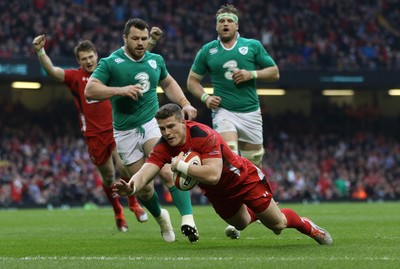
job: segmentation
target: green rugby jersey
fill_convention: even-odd
[[[143,91],[143,96],[136,101],[131,98],[122,96],[115,96],[110,99],[112,105],[113,119],[113,125],[115,130],[129,130],[138,127],[152,119],[159,108],[159,103],[156,91],[159,81],[165,79],[168,74],[164,60],[161,55],[146,52],[141,61],[135,61],[126,55],[122,47],[112,53],[109,57],[100,59],[98,66],[91,76],[99,80],[105,85],[112,87],[122,87],[132,85],[141,84]]]
[[[232,78],[232,72],[236,69],[254,70],[258,69],[257,67],[263,68],[275,66],[275,63],[259,41],[257,40],[238,37],[237,42],[231,49],[225,49],[219,40],[215,40],[204,45],[198,52],[191,68],[195,73],[203,76],[209,73],[214,90],[214,95],[220,96],[222,99],[220,106],[225,109],[236,112],[251,112],[256,110],[260,107],[258,96],[256,90],[256,80],[254,79],[238,84],[235,84]]]

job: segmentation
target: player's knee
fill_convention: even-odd
[[[107,179],[103,179],[103,181],[102,181],[104,186],[109,187],[111,187],[114,182],[114,180]]]
[[[234,226],[237,230],[241,231],[245,229],[248,225],[247,223],[242,223],[238,224]]]
[[[126,167],[122,165],[116,167],[119,175],[122,178],[129,178],[131,177],[130,173]]]
[[[241,156],[246,158],[251,161],[254,165],[258,166],[262,161],[264,154],[265,153],[264,148],[262,148],[258,150],[242,150],[241,152]]]
[[[144,201],[147,201],[151,199],[154,193],[154,188],[153,184],[148,184],[142,188],[137,194],[140,199]]]
[[[101,174],[103,183],[104,185],[109,187],[110,186],[112,185],[115,179],[114,173],[106,171],[103,171],[99,174]]]
[[[238,143],[235,141],[227,141],[227,143],[231,150],[236,154],[238,154]]]

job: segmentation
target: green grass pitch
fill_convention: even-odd
[[[57,209],[53,210],[36,209],[26,210],[0,210],[0,268],[89,268],[93,269],[108,268],[191,268],[243,268],[247,269],[260,268],[341,268],[400,268],[400,203],[392,202],[383,203],[356,203],[280,204],[280,208],[289,207],[295,210],[302,216],[306,216],[329,231],[334,239],[334,246],[320,246],[313,240],[292,229],[284,230],[280,236],[276,236],[262,225],[254,223],[243,231],[239,240],[228,239],[224,234],[225,224],[209,206],[195,206],[194,211],[196,222],[200,232],[200,241],[192,244],[180,234],[180,217],[175,207],[168,207],[177,236],[177,241],[173,243],[164,243],[153,217],[146,223],[138,223],[131,212],[125,209],[129,230],[126,234],[118,232],[115,226],[111,208],[104,208],[85,210],[81,208],[66,210]]]

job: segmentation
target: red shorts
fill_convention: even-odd
[[[214,191],[205,193],[206,196],[218,215],[224,220],[232,218],[239,210],[242,206],[244,204],[255,213],[261,212],[268,208],[272,198],[274,197],[269,184],[266,179],[261,180],[256,168],[253,166],[249,169],[247,177],[239,186],[239,188],[234,188],[230,191],[226,192],[224,191],[220,193]]]
[[[109,132],[104,132],[95,136],[86,137],[86,140],[90,157],[92,161],[95,165],[101,165],[105,164],[112,154],[112,151],[115,149],[116,145],[113,134],[113,130]]]

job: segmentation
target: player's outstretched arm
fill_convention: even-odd
[[[138,192],[145,186],[154,179],[154,178],[161,169],[156,165],[151,163],[145,163],[137,173],[131,178],[129,183],[122,179],[118,180],[113,186],[113,191],[118,194],[122,196],[129,196],[134,194]]]

